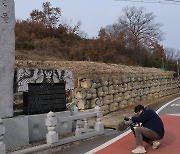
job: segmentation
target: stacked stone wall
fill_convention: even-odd
[[[129,74],[128,73],[124,74],[118,74],[114,75],[108,74],[100,76],[90,77],[82,77],[78,78],[78,84],[74,91],[74,101],[77,105],[79,109],[84,110],[91,109],[95,107],[96,105],[100,106],[102,111],[104,115],[109,113],[143,101],[159,98],[177,93],[179,92],[179,84],[177,79],[173,77],[172,73],[165,72],[167,73],[160,73],[162,74],[154,73],[143,74],[139,73]]]
[[[174,72],[168,71],[164,71],[160,69],[156,68],[151,68],[136,66],[129,66],[117,64],[110,64],[93,62],[81,61],[43,61],[16,61],[16,66],[18,69],[23,68],[39,69],[62,70],[68,70],[72,72],[73,78],[74,88],[71,89],[66,96],[68,97],[68,105],[71,109],[71,104],[77,104],[78,108],[82,110],[86,110],[94,108],[95,105],[99,105],[104,115],[109,113],[143,101],[149,100],[151,103],[151,99],[162,98],[169,95],[175,94],[179,92],[179,85],[177,77],[173,76]]]

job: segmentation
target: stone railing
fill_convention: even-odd
[[[47,143],[33,147],[28,148],[8,153],[11,154],[17,154],[32,153],[50,148],[56,146],[68,143],[75,141],[89,138],[98,135],[104,134],[104,126],[101,120],[101,119],[103,115],[101,111],[100,112],[100,107],[96,106],[93,111],[85,112],[78,112],[78,108],[74,105],[74,109],[71,115],[64,117],[58,114],[52,113],[54,112],[49,112],[47,115],[47,119],[45,119],[45,123],[47,127],[48,132],[46,135],[46,139]],[[3,121],[0,117],[0,154],[5,154],[6,152],[6,146],[3,141],[5,133],[5,126],[3,125]],[[59,133],[56,129],[58,123],[62,130],[63,129],[64,125],[68,125],[69,122],[73,122],[74,124],[71,129],[72,130],[67,136],[63,136],[66,134]],[[61,138],[58,137],[62,135],[63,137]]]
[[[71,70],[73,77],[73,85],[74,87],[67,91],[67,106],[71,106],[72,102],[76,104],[80,110],[84,110],[91,109],[97,104],[101,107],[103,114],[106,114],[139,102],[149,100],[154,98],[158,98],[173,94],[179,92],[179,86],[178,79],[173,76],[174,72],[168,71],[164,71],[157,68],[150,68],[135,66],[129,66],[113,64],[98,63],[92,62],[86,62],[56,61],[45,61],[47,62],[39,61],[16,61],[16,68],[36,68],[37,66],[40,70],[44,68],[54,70],[53,73],[56,69],[67,70]]]
[[[0,154],[5,154],[6,148],[5,144],[4,144],[3,140],[5,132],[5,126],[3,125],[3,121],[0,117]]]
[[[50,112],[47,114],[46,124],[48,131],[46,138],[47,144],[50,144],[52,147],[79,140],[84,139],[98,135],[103,134],[104,132],[104,127],[101,121],[102,115],[103,117],[101,110],[100,112],[100,107],[96,106],[95,109],[95,111],[91,112],[78,112],[77,106],[76,108],[75,106],[74,111],[72,116],[64,117],[56,117],[55,114],[56,113]],[[75,128],[73,128],[74,130],[74,136],[68,137],[61,139],[59,139],[59,135],[56,131],[55,132],[57,123],[59,123],[62,125],[68,121],[74,121]],[[90,120],[92,120],[92,118],[95,118],[95,122]],[[89,122],[93,122],[93,124],[91,123]]]
[[[78,79],[78,87],[74,91],[74,95],[75,99],[73,100],[77,105],[80,110],[85,110],[93,108],[97,105],[100,106],[102,111],[104,115],[109,113],[126,107],[130,105],[155,98],[155,99],[177,93],[179,92],[179,85],[178,80],[174,78],[172,72],[167,72],[159,74],[155,73],[141,74],[122,74],[112,75],[108,74],[103,76],[97,76],[89,78],[87,77],[82,77]]]

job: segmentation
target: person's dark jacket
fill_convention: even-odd
[[[132,117],[132,120],[134,123],[139,122],[137,123],[142,123],[143,127],[145,127],[154,131],[160,135],[162,138],[164,135],[164,126],[162,121],[158,115],[157,116],[156,112],[151,109],[147,108],[145,108],[142,113],[138,116],[136,116]]]

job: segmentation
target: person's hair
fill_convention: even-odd
[[[144,106],[140,105],[136,105],[138,106],[135,106],[134,111],[136,113],[142,110],[144,110]]]

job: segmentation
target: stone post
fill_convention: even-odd
[[[14,76],[15,60],[15,37],[14,33],[15,21],[15,17],[14,0],[0,0],[0,117],[3,118],[8,117],[12,117],[13,115],[13,80]]]
[[[0,154],[5,154],[6,152],[6,148],[4,142],[3,144],[3,140],[5,132],[5,126],[3,126],[3,121],[0,117]]]
[[[46,135],[46,139],[47,143],[52,145],[53,143],[57,143],[59,139],[58,138],[58,133],[56,132],[57,118],[55,117],[55,113],[51,112],[50,111],[47,115],[47,118],[45,122],[48,130],[48,133]]]
[[[75,104],[73,107],[73,110],[72,115],[77,115],[78,113],[78,108]]]
[[[75,136],[77,137],[81,135],[80,124],[80,120],[78,120],[76,121],[76,125]]]
[[[96,113],[97,113],[97,119],[96,117],[95,127],[94,125],[95,129],[94,127],[95,131],[99,132],[103,132],[104,130],[104,126],[102,122],[102,116],[103,116],[99,106],[97,106],[94,108]]]

